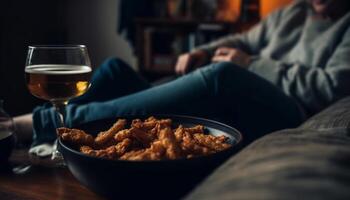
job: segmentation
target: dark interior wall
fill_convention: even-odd
[[[27,48],[28,45],[35,44],[58,44],[62,43],[66,40],[65,17],[65,10],[62,1],[56,0],[45,1],[45,0],[7,0],[1,1],[0,14],[1,12],[0,57],[0,98],[5,100],[5,108],[11,115],[15,115],[30,112],[34,106],[42,102],[30,95],[26,88],[24,78],[24,70]]]
[[[132,66],[136,66],[136,60],[133,54],[132,48],[126,40],[116,33],[118,20],[118,15],[117,11],[120,1],[121,0],[66,0],[67,15],[66,13],[67,21],[67,26],[68,38],[69,43],[78,43],[87,45],[90,55],[92,61],[93,67],[97,67],[108,57],[117,57],[121,58]]]
[[[30,112],[35,106],[44,102],[30,95],[24,82],[24,68],[27,50],[27,46],[33,44],[87,44],[91,59],[94,67],[98,66],[106,57],[119,57],[134,66],[136,66],[132,50],[128,43],[120,36],[116,34],[117,12],[117,8],[120,0],[25,0],[2,0],[0,4],[0,99],[5,99],[5,109],[13,116]]]

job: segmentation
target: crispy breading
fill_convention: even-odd
[[[204,126],[200,125],[196,125],[196,126],[188,128],[184,128],[186,132],[193,134],[197,133],[201,133],[204,134]]]
[[[172,123],[172,120],[170,119],[161,119],[157,122],[162,126],[160,127],[171,127]]]
[[[131,146],[132,144],[132,140],[128,138],[125,138],[125,139],[116,145],[114,146],[119,157],[125,154]]]
[[[73,129],[61,127],[56,130],[58,136],[64,141],[68,142],[72,144],[79,145],[89,145],[89,146],[94,144],[94,140],[92,136],[86,133],[82,130],[77,129]]]
[[[165,152],[166,150],[159,140],[157,141],[152,143],[150,148],[133,151],[128,152],[124,154],[124,155],[119,158],[122,160],[131,160],[135,161],[146,160],[160,160],[164,158]]]
[[[142,150],[133,150],[126,153],[118,159],[123,160],[135,160],[133,161],[140,160],[146,160],[145,157],[145,155],[143,154],[145,151],[145,149],[140,149]]]
[[[185,131],[182,125],[179,125],[177,129],[175,130],[175,134],[174,132],[177,142],[182,142],[184,135]]]
[[[115,147],[116,146],[111,146],[105,149],[97,150],[95,150],[88,146],[81,146],[80,149],[81,152],[83,153],[91,156],[105,158],[110,159],[114,159],[118,158],[117,151]]]
[[[102,145],[106,143],[114,137],[116,133],[124,128],[126,124],[126,120],[124,119],[120,119],[115,123],[114,123],[112,127],[109,130],[105,131],[99,133],[95,139],[95,143],[98,145]]]
[[[169,159],[177,159],[181,157],[182,155],[181,149],[179,145],[176,140],[176,138],[174,134],[171,129],[172,128],[167,127],[165,128],[160,130],[159,135],[159,140],[166,149],[166,157]]]
[[[131,124],[131,127],[133,127],[144,130],[144,131],[148,131],[154,128],[158,124],[163,127],[167,126],[171,126],[172,122],[171,119],[163,119],[157,120],[157,119],[153,117],[149,117],[143,122],[139,119],[134,119]]]
[[[131,127],[133,127],[141,129],[143,125],[143,123],[141,119],[134,119],[133,121],[132,119]]]
[[[82,153],[90,155],[91,153],[94,149],[92,147],[88,146],[81,146],[80,148],[80,152],[82,152]]]
[[[115,141],[120,142],[127,138],[129,138],[133,135],[132,134],[129,129],[125,129],[120,131],[116,134],[115,133],[114,139]]]
[[[221,138],[218,138],[212,135],[194,134],[193,136],[197,143],[200,145],[207,147],[212,150],[216,151],[216,152],[224,150],[230,147],[232,145],[226,144],[228,143],[223,143]]]
[[[148,117],[145,121],[145,122],[156,121],[158,120],[153,116]]]
[[[149,147],[151,142],[155,139],[153,135],[152,134],[145,131],[144,130],[133,127],[130,129],[129,129],[131,133],[133,138],[137,139],[142,145],[142,146],[147,147]]]
[[[93,147],[95,149],[105,149],[111,146],[117,145],[119,143],[113,139],[112,139],[110,140],[109,140],[103,144],[98,145],[98,144],[95,143]]]
[[[219,135],[221,136],[215,136],[216,140],[220,142],[221,143],[226,143],[227,145],[228,139],[229,138],[224,135]]]
[[[169,119],[157,119],[152,116],[143,121],[139,119],[132,120],[130,128],[125,128],[126,120],[118,120],[109,130],[99,133],[95,139],[81,130],[75,129],[61,128],[57,129],[57,133],[63,140],[71,143],[77,145],[82,153],[92,156],[110,159],[131,160],[135,161],[150,160],[189,158],[211,154],[229,148],[231,145],[227,143],[227,137],[223,136],[215,136],[204,133],[204,126],[200,125],[189,127],[184,127],[181,125],[174,129],[172,127],[172,121]]]
[[[187,132],[185,132],[184,135],[183,140],[181,144],[181,147],[183,151],[187,154],[200,155],[207,155],[215,152],[212,151],[212,150],[207,147],[197,144],[193,137],[193,135]]]
[[[81,152],[88,155],[98,157],[109,158],[111,159],[119,157],[123,155],[128,149],[132,143],[132,142],[128,137],[121,142],[116,145],[110,146],[104,149],[102,149],[96,150],[89,146],[81,146],[80,149]]]
[[[147,131],[152,129],[157,125],[157,121],[147,121],[149,122],[144,122],[142,125],[142,129],[146,130]]]
[[[165,154],[166,150],[166,146],[165,148],[161,141],[158,140],[156,141],[151,144],[150,151],[154,153],[155,155],[156,153],[156,157],[163,158]]]

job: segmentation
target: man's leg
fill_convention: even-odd
[[[285,95],[281,90],[265,80],[254,74],[231,63],[218,63],[203,68],[169,83],[155,87],[130,95],[109,101],[92,103],[73,108],[69,116],[71,126],[89,121],[111,117],[116,117],[124,115],[143,114],[148,115],[166,113],[192,115],[216,119],[237,127],[246,134],[245,137],[247,141],[251,141],[264,134],[279,129],[293,127],[297,126],[302,120],[302,114],[297,104],[290,98]]]
[[[91,79],[91,86],[85,94],[81,96],[71,100],[70,103],[82,104],[91,102],[96,101],[105,101],[123,96],[143,90],[152,86],[131,68],[131,67],[121,60],[116,58],[112,58],[106,60],[100,67],[96,69]]]
[[[172,82],[148,89],[126,96],[103,102],[93,102],[82,105],[69,105],[67,111],[67,122],[68,126],[73,126],[95,120],[106,118],[113,118],[125,115],[142,114],[148,115],[165,113],[172,114],[182,114],[200,116],[219,120],[238,127],[243,133],[246,141],[250,141],[264,134],[277,129],[293,127],[297,125],[301,122],[301,114],[298,107],[295,102],[285,95],[277,88],[270,83],[254,74],[231,63],[219,63],[210,65],[180,78]],[[50,119],[50,115],[45,115],[45,119]],[[238,115],[245,115],[242,118]],[[49,133],[48,129],[45,133]]]
[[[217,103],[222,105],[220,116],[222,122],[232,125],[242,131],[245,142],[248,143],[266,134],[276,130],[295,127],[299,125],[304,119],[304,115],[300,107],[294,100],[283,93],[281,89],[255,74],[228,62],[224,62],[202,69],[204,76],[208,79],[209,91],[212,91],[214,96],[218,99]]]

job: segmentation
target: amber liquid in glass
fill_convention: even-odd
[[[35,96],[42,99],[52,101],[63,102],[67,101],[72,98],[79,96],[85,93],[88,89],[90,85],[91,68],[87,66],[73,65],[32,65],[26,67],[25,71],[26,81],[27,86],[30,92]]]

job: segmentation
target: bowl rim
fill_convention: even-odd
[[[235,128],[220,122],[213,120],[200,117],[191,116],[185,115],[161,114],[154,114],[152,115],[127,115],[115,117],[117,119],[129,118],[134,116],[137,117],[143,116],[145,117],[149,116],[154,116],[155,118],[159,117],[178,118],[184,118],[192,120],[197,120],[204,121],[218,125],[231,130],[237,134],[232,136],[235,140],[231,147],[225,150],[214,153],[213,154],[197,156],[192,158],[169,159],[157,160],[124,160],[114,159],[116,160],[87,155],[70,147],[64,143],[59,136],[58,138],[58,144],[67,150],[71,153],[76,154],[85,158],[92,159],[102,160],[106,162],[131,163],[164,163],[184,161],[194,161],[199,159],[208,158],[208,159],[219,154],[222,154],[227,152],[236,150],[241,144],[242,146],[243,137],[242,133]],[[104,120],[113,119],[111,118],[96,120],[86,123],[92,123],[96,121],[100,121]]]

